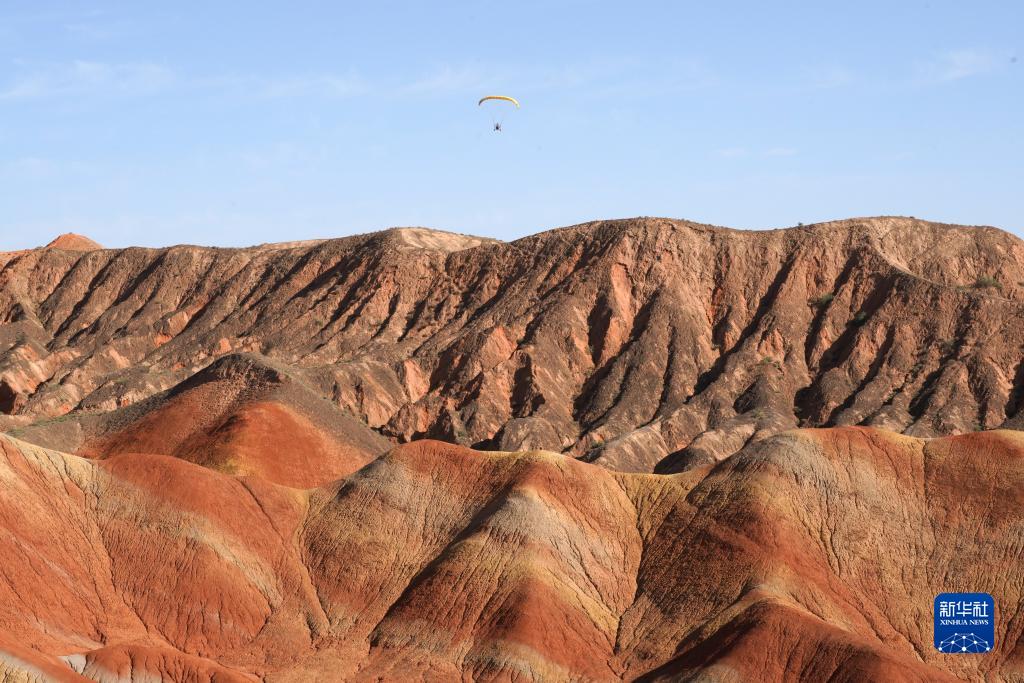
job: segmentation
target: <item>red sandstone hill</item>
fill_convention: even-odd
[[[87,237],[73,233],[66,233],[59,236],[46,245],[44,249],[55,249],[84,252],[102,249],[101,245]]]
[[[94,462],[0,436],[0,511],[4,582],[0,585],[0,672],[9,678],[63,667],[65,680],[157,677],[166,680],[739,680],[1018,680],[1024,673],[1021,623],[1014,616],[1022,603],[1019,550],[1024,531],[1024,437],[1007,430],[926,441],[867,428],[790,431],[747,447],[720,465],[673,475],[622,474],[553,453],[487,453],[427,440],[404,446],[334,484],[304,492],[271,484],[259,477],[230,476],[164,455],[121,455]],[[931,647],[930,611],[934,594],[949,589],[983,590],[995,595],[1000,612],[993,654],[975,657],[942,656]]]
[[[1022,593],[1024,412],[1024,243],[1005,232],[897,218],[858,219],[776,231],[746,232],[644,217],[574,226],[507,243],[415,228],[330,240],[229,249],[36,249],[0,257],[0,592],[0,681],[627,680],[775,681],[1024,680]],[[996,648],[984,657],[941,656],[931,645],[931,601],[949,590],[990,592],[998,605]]]
[[[134,453],[173,455],[222,472],[258,476],[278,484],[306,488],[322,485],[353,472],[389,449],[389,441],[309,388],[285,367],[251,354],[228,354],[173,389],[111,412],[74,414],[10,431],[13,436],[95,459]]]
[[[997,229],[950,226],[903,218],[862,219],[765,232],[736,231],[677,221],[644,218],[573,226],[505,244],[420,229],[406,229],[320,242],[238,249],[183,247],[82,252],[37,249],[12,259],[0,269],[0,405],[10,427],[67,413],[115,410],[176,386],[224,354],[249,351],[285,365],[324,398],[397,443],[426,436],[483,448],[559,450],[624,471],[674,471],[725,457],[750,442],[792,427],[862,424],[928,437],[1019,424],[1024,394],[1024,242]]]
[[[59,236],[40,249],[57,249],[61,250],[83,252],[102,249],[102,246],[90,239],[84,236],[72,233],[66,233]],[[26,253],[27,249],[17,251],[0,251],[0,266],[16,257]]]

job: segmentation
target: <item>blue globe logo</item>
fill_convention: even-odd
[[[933,617],[933,644],[937,651],[946,654],[986,654],[994,651],[996,644],[995,630],[996,608],[995,601],[990,593],[972,592],[970,593],[941,593],[935,597]]]
[[[939,644],[937,649],[941,652],[948,653],[984,653],[990,651],[991,647],[988,641],[972,633],[963,634],[957,633],[942,640]]]

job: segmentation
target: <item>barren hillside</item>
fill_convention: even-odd
[[[115,680],[281,681],[342,680],[839,680],[1020,680],[1024,673],[1020,620],[1021,568],[1024,439],[1018,432],[998,432],[926,441],[865,429],[795,431],[765,440],[721,464],[675,475],[622,474],[553,453],[485,453],[428,440],[400,447],[353,475],[321,488],[302,491],[274,485],[259,477],[232,477],[168,456],[122,454],[96,463],[0,436],[0,519],[9,533],[0,535],[4,580],[0,605],[0,676],[51,669],[67,680]],[[993,654],[983,657],[943,656],[932,648],[929,610],[935,594],[948,589],[985,590],[1003,605]]]
[[[0,254],[0,573],[0,681],[655,681],[1024,681],[1022,634],[1024,513],[1024,242],[996,229],[941,225],[907,218],[862,219],[751,233],[664,219],[641,218],[573,226],[506,243],[412,227],[347,238],[231,248],[104,249],[80,236],[63,236],[44,248]],[[944,655],[932,647],[931,608],[938,592],[989,592],[997,604],[995,647],[984,656]]]
[[[111,411],[171,389],[220,357],[244,351],[287,366],[305,386],[396,444],[425,436],[485,449],[547,448],[627,471],[674,471],[727,456],[747,443],[795,426],[873,425],[919,437],[1014,425],[1024,398],[1024,286],[1024,242],[995,229],[949,226],[902,218],[853,220],[768,232],[737,231],[669,220],[646,218],[594,223],[556,230],[506,244],[421,229],[402,229],[337,240],[246,249],[174,248],[76,251],[49,248],[20,253],[0,270],[0,407],[12,427],[62,415]]]

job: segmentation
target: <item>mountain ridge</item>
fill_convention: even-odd
[[[507,243],[414,228],[336,239],[230,249],[181,246],[162,249],[30,250],[0,260],[0,551],[0,679],[253,681],[360,680],[909,680],[1015,680],[1024,678],[1021,548],[1024,537],[1024,243],[1007,233],[891,217],[760,232],[738,231],[655,217],[574,225]],[[989,592],[998,604],[994,649],[984,657],[952,657],[933,650],[930,616],[935,594],[952,590]]]
[[[863,423],[928,436],[1017,424],[1024,380],[1018,358],[1024,334],[1019,315],[1024,297],[1024,243],[1006,232],[929,223],[907,218],[856,219],[766,232],[738,231],[667,219],[643,218],[579,224],[504,243],[432,232],[386,231],[290,248],[119,250],[80,253],[28,251],[0,269],[0,318],[11,322],[0,344],[0,409],[10,427],[75,411],[109,411],[170,388],[227,352],[256,353],[294,367],[323,396],[396,442],[428,436],[489,448],[542,447],[638,471],[721,457],[747,442],[789,427]],[[661,395],[655,404],[643,395],[647,386]]]

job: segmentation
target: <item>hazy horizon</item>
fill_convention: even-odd
[[[127,3],[36,3],[0,9],[0,251],[40,246],[62,232],[77,232],[110,247],[189,243],[228,246],[336,237],[402,226],[418,226],[508,240],[565,225],[618,217],[657,215],[735,228],[769,229],[862,216],[908,215],[943,223],[989,225],[1024,235],[1022,176],[1024,80],[1019,59],[1024,6],[1007,2],[925,2],[827,7],[807,3],[772,8],[748,1],[725,8],[650,2],[615,8],[574,0],[554,3],[465,2],[436,8],[400,1],[353,8],[310,2],[297,9],[180,3],[171,8],[140,7]],[[497,134],[476,99],[495,92],[517,96],[522,103]]]

